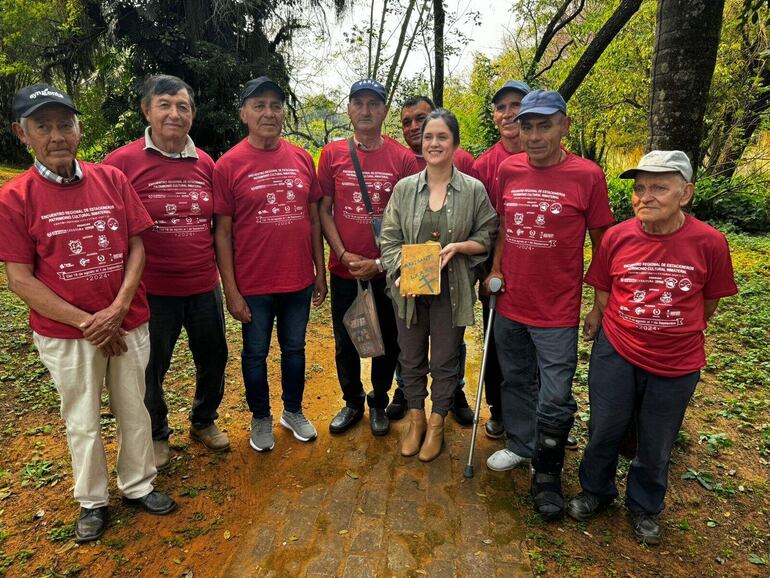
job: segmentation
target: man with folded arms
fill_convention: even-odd
[[[564,150],[560,142],[568,134],[570,123],[564,100],[557,92],[536,90],[524,97],[517,117],[524,154],[510,156],[499,167],[497,208],[501,220],[491,277],[498,277],[504,281],[503,293],[498,297],[494,332],[503,379],[502,404],[508,447],[492,455],[487,462],[491,469],[506,470],[532,463],[534,471],[531,490],[536,511],[547,521],[562,518],[564,509],[561,482],[566,440],[573,422],[576,405],[571,388],[577,362],[577,344],[583,270],[583,247],[587,230],[595,250],[604,231],[613,221],[604,173],[596,164]]]
[[[74,530],[77,542],[95,541],[106,531],[109,474],[100,429],[101,389],[106,385],[118,427],[117,485],[126,503],[142,507],[152,514],[168,514],[176,508],[175,501],[152,487],[157,473],[153,456],[150,417],[144,404],[144,371],[149,357],[148,308],[141,276],[145,258],[140,234],[153,223],[125,176],[118,169],[75,160],[83,129],[69,95],[47,84],[36,84],[17,91],[12,106],[14,134],[35,153],[34,166],[0,188],[0,260],[5,262],[9,288],[29,305],[33,339],[59,393],[73,468],[74,494],[82,509]]]
[[[400,179],[418,172],[417,164],[411,151],[391,138],[380,133],[388,110],[384,85],[375,80],[365,79],[352,84],[347,111],[354,129],[353,141],[374,215],[369,215],[350,152],[348,140],[335,141],[325,146],[319,159],[318,174],[323,196],[320,211],[324,234],[330,247],[329,269],[330,273],[331,310],[335,340],[336,367],[345,405],[332,420],[329,427],[332,434],[345,432],[363,417],[365,400],[368,400],[371,432],[377,436],[386,435],[391,427],[385,411],[399,353],[395,315],[390,298],[385,293],[385,274],[372,226],[372,218],[381,218],[394,186]],[[371,366],[371,382],[373,390],[367,395],[362,384],[360,359],[343,323],[343,316],[357,297],[357,281],[370,281],[385,348],[385,355],[373,358]]]
[[[186,83],[175,76],[157,75],[145,80],[142,101],[142,111],[149,124],[143,137],[109,154],[103,162],[120,169],[128,178],[154,222],[153,227],[143,234],[146,259],[143,281],[147,288],[150,311],[150,359],[147,367],[145,403],[151,416],[156,467],[163,468],[170,464],[168,411],[163,392],[163,380],[169,368],[174,348],[184,326],[196,369],[196,387],[190,415],[190,436],[215,452],[229,449],[229,438],[216,426],[217,410],[223,398],[227,347],[222,298],[213,246],[212,219],[213,206],[212,191],[213,161],[205,152],[195,146],[189,134],[195,114],[194,90]]]
[[[639,542],[658,545],[662,537],[658,516],[663,509],[672,449],[705,361],[704,331],[721,298],[737,294],[728,244],[723,234],[682,211],[693,197],[692,168],[686,153],[675,151],[653,151],[645,155],[636,167],[619,175],[634,180],[632,204],[636,216],[610,229],[603,238],[584,281],[595,288],[595,308],[585,320],[585,337],[595,340],[589,365],[589,393],[591,412],[588,443],[580,468],[581,493],[570,501],[566,512],[575,519],[587,520],[613,502],[618,493],[615,480],[621,443],[632,420],[637,419],[637,448],[628,471],[625,502],[630,511],[633,531]]]
[[[320,307],[327,292],[318,204],[321,194],[311,156],[304,150],[281,138],[284,115],[285,91],[266,75],[246,83],[241,95],[240,119],[247,127],[249,135],[217,160],[214,172],[214,200],[216,253],[229,313],[242,324],[243,344],[242,367],[247,403],[252,414],[250,444],[258,452],[273,450],[275,443],[269,393],[267,362],[274,322],[281,352],[281,375],[283,410],[280,421],[299,441],[308,442],[317,438],[316,429],[303,413],[302,406],[305,383],[305,339],[311,303]]]

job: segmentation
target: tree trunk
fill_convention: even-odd
[[[651,97],[647,150],[659,149],[668,150],[674,149],[683,150],[691,160],[696,171],[701,157],[700,149],[703,132],[703,120],[716,59],[721,29],[724,0],[659,0],[653,60]]]
[[[570,99],[595,64],[612,41],[631,18],[640,8],[642,0],[622,0],[619,6],[597,33],[560,87],[559,92],[566,101]]]
[[[434,47],[435,73],[433,85],[433,101],[437,107],[443,107],[444,77],[444,61],[445,57],[444,50],[444,37],[445,15],[443,0],[433,0],[434,10]]]

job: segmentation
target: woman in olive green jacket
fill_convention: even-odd
[[[397,311],[398,337],[401,352],[399,358],[409,418],[409,429],[401,447],[402,456],[418,455],[421,461],[430,461],[439,455],[442,447],[444,419],[452,405],[458,374],[458,348],[463,338],[465,327],[473,324],[474,285],[476,280],[475,268],[486,260],[494,244],[497,218],[483,185],[477,180],[456,170],[451,161],[460,142],[458,121],[451,112],[439,108],[428,116],[423,125],[423,155],[427,164],[426,169],[398,182],[384,214],[381,236],[381,261],[387,272],[388,287]],[[441,292],[434,296],[400,296],[401,245],[423,243],[430,241],[441,243]],[[431,375],[431,394],[432,408],[429,422],[425,415],[428,371]]]

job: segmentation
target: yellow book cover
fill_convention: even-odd
[[[413,295],[439,295],[441,290],[440,283],[441,274],[440,269],[440,256],[441,244],[434,242],[428,242],[420,244],[406,244],[402,246],[401,265],[400,292],[402,296]]]

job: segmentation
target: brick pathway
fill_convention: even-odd
[[[342,436],[329,436],[326,423],[318,423],[321,438],[296,450],[289,448],[283,456],[277,455],[287,444],[268,454],[252,454],[254,460],[265,460],[265,467],[288,467],[287,460],[304,460],[304,468],[315,472],[314,477],[292,478],[274,488],[264,488],[255,479],[255,491],[270,493],[267,508],[253,514],[251,525],[243,531],[242,546],[230,561],[223,575],[235,577],[291,576],[336,576],[348,578],[369,576],[488,577],[532,576],[528,558],[521,546],[525,530],[509,500],[515,488],[510,474],[495,474],[485,469],[482,461],[502,444],[479,439],[474,479],[466,480],[463,476],[471,428],[461,428],[449,420],[443,454],[432,463],[423,464],[416,458],[403,458],[398,454],[399,442],[407,425],[404,421],[395,424],[389,437],[373,438],[366,420]],[[526,480],[524,471],[513,474]]]

